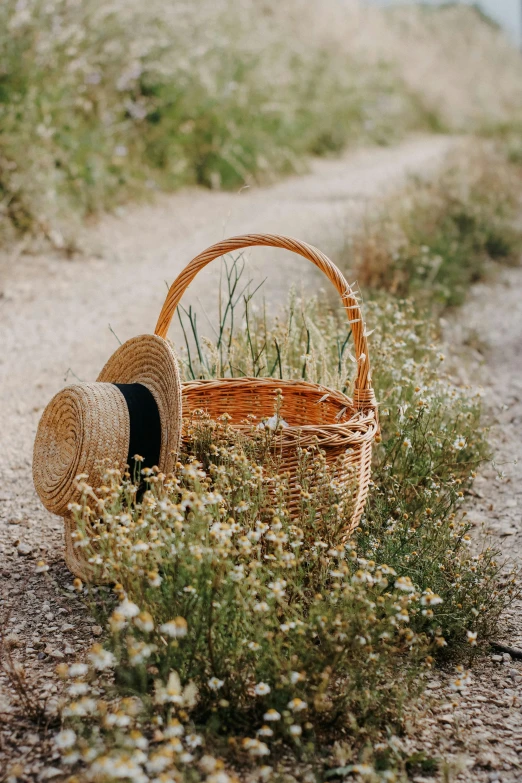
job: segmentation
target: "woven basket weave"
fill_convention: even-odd
[[[371,381],[371,369],[365,327],[357,298],[338,268],[318,249],[298,240],[277,235],[253,234],[231,238],[215,244],[193,259],[171,285],[154,331],[158,336],[166,338],[172,318],[183,295],[198,272],[216,258],[251,246],[269,246],[293,251],[314,263],[332,282],[341,297],[352,330],[357,366],[352,399],[341,393],[313,383],[269,378],[230,378],[190,381],[182,385],[182,404],[184,418],[196,410],[204,410],[215,420],[226,411],[230,416],[230,425],[244,433],[248,431],[247,416],[254,415],[259,419],[273,417],[278,389],[284,393],[280,415],[289,426],[276,432],[272,442],[278,461],[279,469],[289,474],[289,492],[288,503],[291,514],[295,514],[301,503],[301,489],[297,481],[298,449],[317,445],[323,452],[334,479],[342,484],[349,497],[351,513],[343,533],[347,537],[358,524],[364,509],[370,480],[372,443],[378,431],[377,408]]]

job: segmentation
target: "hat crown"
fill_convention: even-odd
[[[88,474],[88,483],[95,488],[101,485],[103,471],[101,461],[126,462],[130,435],[129,414],[125,399],[117,387],[110,383],[95,382],[74,384],[66,387],[55,395],[45,409],[38,427],[33,454],[33,476],[36,489],[43,504],[50,512],[61,515],[66,514],[69,504],[80,501],[81,493],[77,486],[76,477],[80,474]]]

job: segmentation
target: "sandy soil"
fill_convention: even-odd
[[[486,533],[490,544],[501,551],[506,560],[522,565],[522,301],[520,297],[522,270],[518,268],[493,272],[491,281],[474,286],[466,303],[445,325],[446,353],[453,357],[454,371],[464,384],[482,385],[495,461],[483,469],[477,477],[465,510],[475,527],[477,541],[483,541]],[[455,669],[435,673],[424,700],[425,713],[412,726],[409,750],[424,751],[427,756],[443,758],[440,775],[448,768],[449,781],[519,783],[522,779],[522,660],[492,650],[490,657],[481,660],[471,671],[471,684],[466,694],[457,695],[450,684],[455,678]],[[507,611],[498,642],[522,651],[522,601]],[[432,778],[419,774],[415,779],[418,783]]]
[[[194,190],[159,199],[156,203],[122,210],[86,230],[81,242],[90,252],[69,262],[58,255],[0,254],[0,331],[2,335],[0,429],[2,482],[0,488],[0,614],[16,658],[24,661],[29,685],[56,702],[58,690],[53,668],[61,660],[74,660],[102,631],[71,591],[71,577],[62,562],[62,525],[41,507],[31,484],[31,450],[38,419],[52,394],[63,386],[65,378],[93,379],[117,344],[108,323],[121,340],[153,329],[165,292],[165,287],[197,251],[229,234],[264,231],[296,235],[332,253],[343,244],[347,226],[358,224],[384,194],[398,187],[408,172],[425,172],[437,166],[458,140],[438,137],[413,139],[393,149],[362,150],[340,160],[314,162],[310,174],[268,187],[227,194]],[[522,443],[522,304],[518,296],[522,281],[522,271],[510,270],[501,281],[477,288],[457,319],[454,345],[478,344],[464,354],[472,357],[466,372],[475,380],[482,376],[489,408],[498,421],[498,462],[505,462],[506,479],[498,480],[496,471],[488,470],[480,477],[470,510],[477,522],[485,519],[498,541],[513,553],[521,551],[522,537],[517,503],[522,503],[520,471],[512,462]],[[455,698],[445,687],[446,673],[438,673],[433,689],[435,702],[426,702],[426,711],[409,742],[430,754],[448,759],[460,781],[491,780],[514,781],[522,779],[521,732],[521,664],[486,661],[473,675],[476,685],[458,707],[447,707]],[[16,712],[6,679],[0,673],[0,783],[15,763],[19,781],[59,779],[63,772],[48,743],[54,727],[36,726]],[[265,295],[272,308],[283,300],[292,281],[311,291],[322,285],[317,271],[298,257],[257,251],[251,260],[255,275],[266,277]],[[212,313],[219,271],[217,264],[198,277],[188,299]],[[35,574],[35,560],[44,554],[51,567],[48,578]],[[508,642],[522,646],[521,625],[505,629]]]

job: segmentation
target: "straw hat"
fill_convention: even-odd
[[[33,454],[33,477],[36,490],[43,504],[50,512],[64,517],[66,525],[66,562],[72,571],[83,578],[87,576],[85,565],[73,546],[71,536],[74,526],[68,511],[69,504],[81,500],[75,479],[80,474],[87,474],[89,484],[95,489],[102,484],[101,461],[107,460],[122,467],[128,464],[133,468],[135,454],[143,457],[142,468],[157,465],[164,474],[172,471],[180,443],[181,429],[181,386],[176,356],[167,341],[155,335],[142,335],[127,341],[110,358],[94,383],[78,383],[66,387],[55,395],[44,411],[38,427]]]

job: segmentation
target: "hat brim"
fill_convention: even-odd
[[[97,381],[115,384],[127,384],[138,383],[143,385],[152,393],[158,408],[161,426],[161,444],[158,468],[166,474],[173,471],[180,445],[182,412],[181,383],[177,359],[169,343],[159,336],[147,334],[132,338],[123,344],[109,359],[98,376]]]

